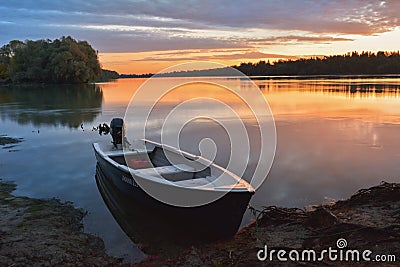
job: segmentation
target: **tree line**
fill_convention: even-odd
[[[376,53],[370,52],[353,52],[342,55],[338,55],[318,57],[304,58],[293,60],[281,60],[271,63],[268,61],[260,61],[256,63],[241,63],[240,65],[230,66],[249,76],[287,76],[330,75],[369,75],[392,74],[400,74],[400,52],[385,52],[381,51]],[[238,76],[229,67],[221,68],[201,70],[178,71],[156,74],[157,77],[180,77],[203,76]],[[149,74],[121,74],[118,78],[148,78],[155,74],[147,73]]]
[[[304,58],[293,60],[281,60],[273,63],[262,61],[257,62],[259,63],[242,63],[237,66],[232,66],[248,76],[263,76],[286,75],[362,75],[385,74],[400,74],[400,52],[385,52],[381,51],[376,53],[368,52],[364,52],[360,53],[356,52],[348,53],[344,55],[337,55],[320,57]]]
[[[97,53],[87,41],[77,41],[70,36],[52,40],[39,40],[35,41],[31,40],[24,41],[14,40],[5,45],[0,48],[0,79],[4,81],[21,83],[22,82],[66,83],[86,83],[101,78],[102,74],[115,76],[115,73],[111,73],[107,71],[102,72]]]

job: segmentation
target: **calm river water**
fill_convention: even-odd
[[[253,80],[269,103],[276,123],[277,147],[274,163],[266,181],[257,191],[251,202],[254,207],[273,205],[300,207],[348,197],[358,189],[376,185],[381,181],[400,182],[400,77],[358,78],[343,77],[334,79],[290,79],[286,78]],[[131,97],[146,79],[121,79],[114,82],[80,86],[56,85],[14,86],[0,87],[0,134],[25,139],[15,147],[4,146],[0,151],[0,177],[6,180],[14,180],[17,185],[16,195],[43,198],[57,197],[65,201],[73,201],[75,205],[89,211],[84,221],[85,231],[101,236],[109,253],[133,261],[142,260],[143,254],[121,229],[105,205],[98,191],[95,180],[96,162],[91,145],[94,142],[109,140],[110,136],[101,136],[91,129],[101,123],[109,123],[113,117],[123,117]],[[183,148],[192,152],[198,152],[198,141],[205,137],[223,138],[217,124],[203,120],[182,131]],[[155,113],[148,123],[150,136],[157,140],[164,116],[174,106],[189,97],[202,95],[202,88],[197,91],[177,92],[159,105],[159,116]],[[230,85],[240,92],[249,89],[249,81],[229,79]],[[185,108],[189,111],[210,111],[211,107],[194,105]],[[212,93],[218,98],[225,99],[228,103],[233,100],[217,91]],[[226,157],[220,153],[215,160],[222,165],[226,164]],[[251,221],[251,213],[245,213],[242,226]],[[246,122],[251,132],[253,123],[250,117]],[[163,83],[173,78],[159,78]]]

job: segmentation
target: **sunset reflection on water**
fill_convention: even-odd
[[[259,87],[270,106],[276,123],[277,133],[277,149],[274,163],[267,180],[253,198],[252,205],[259,206],[269,204],[302,207],[309,204],[322,202],[325,198],[342,198],[347,197],[360,188],[376,184],[383,180],[398,182],[400,169],[397,163],[400,158],[400,145],[397,140],[400,129],[400,78],[353,78],[331,79],[274,79],[249,81],[229,78],[228,82],[233,89],[239,91],[252,90],[252,81]],[[246,106],[225,90],[203,86],[192,85],[173,92],[160,102],[154,115],[149,132],[156,140],[163,122],[157,118],[164,117],[172,107],[187,99],[203,96],[214,97],[227,103],[242,115],[251,137],[258,136],[257,124]],[[196,153],[198,141],[205,137],[214,138],[221,143],[221,152],[216,159],[217,163],[225,165],[228,154],[227,143],[224,139],[228,138],[216,124],[203,122],[193,123],[182,132],[183,148]],[[119,96],[120,103],[127,105],[130,98],[142,82],[138,80],[120,80],[120,89],[103,88],[104,98]],[[253,138],[254,153],[250,158],[249,166],[244,176],[245,179],[251,176],[257,157],[257,138]],[[203,108],[204,112],[219,113],[210,106],[192,106],[193,109]],[[160,82],[167,83],[170,78],[160,78]],[[220,114],[222,119],[229,120],[230,118]],[[218,82],[218,78],[208,80]]]

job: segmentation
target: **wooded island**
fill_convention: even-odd
[[[0,81],[7,82],[23,83],[27,82],[50,83],[86,83],[90,81],[100,80],[104,80],[118,77],[118,73],[112,71],[102,70],[99,62],[97,53],[87,41],[77,41],[70,36],[52,40],[39,40],[35,41],[31,40],[24,41],[14,40],[5,45],[0,48]]]

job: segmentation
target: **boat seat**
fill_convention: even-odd
[[[179,181],[175,182],[175,184],[183,187],[193,187],[204,186],[211,183],[207,178],[197,178],[195,179],[191,179]]]
[[[147,154],[151,152],[151,150],[145,150],[141,149],[143,150],[137,150],[125,151],[125,154],[123,150],[113,150],[105,152],[106,155],[110,157],[121,156],[130,156],[143,154]]]
[[[179,181],[183,180],[192,179],[193,178],[195,173],[192,171],[196,170],[192,167],[185,164],[178,164],[176,165],[171,165],[152,168],[139,169],[136,171],[142,174],[158,177],[161,176],[166,179],[172,181]]]

